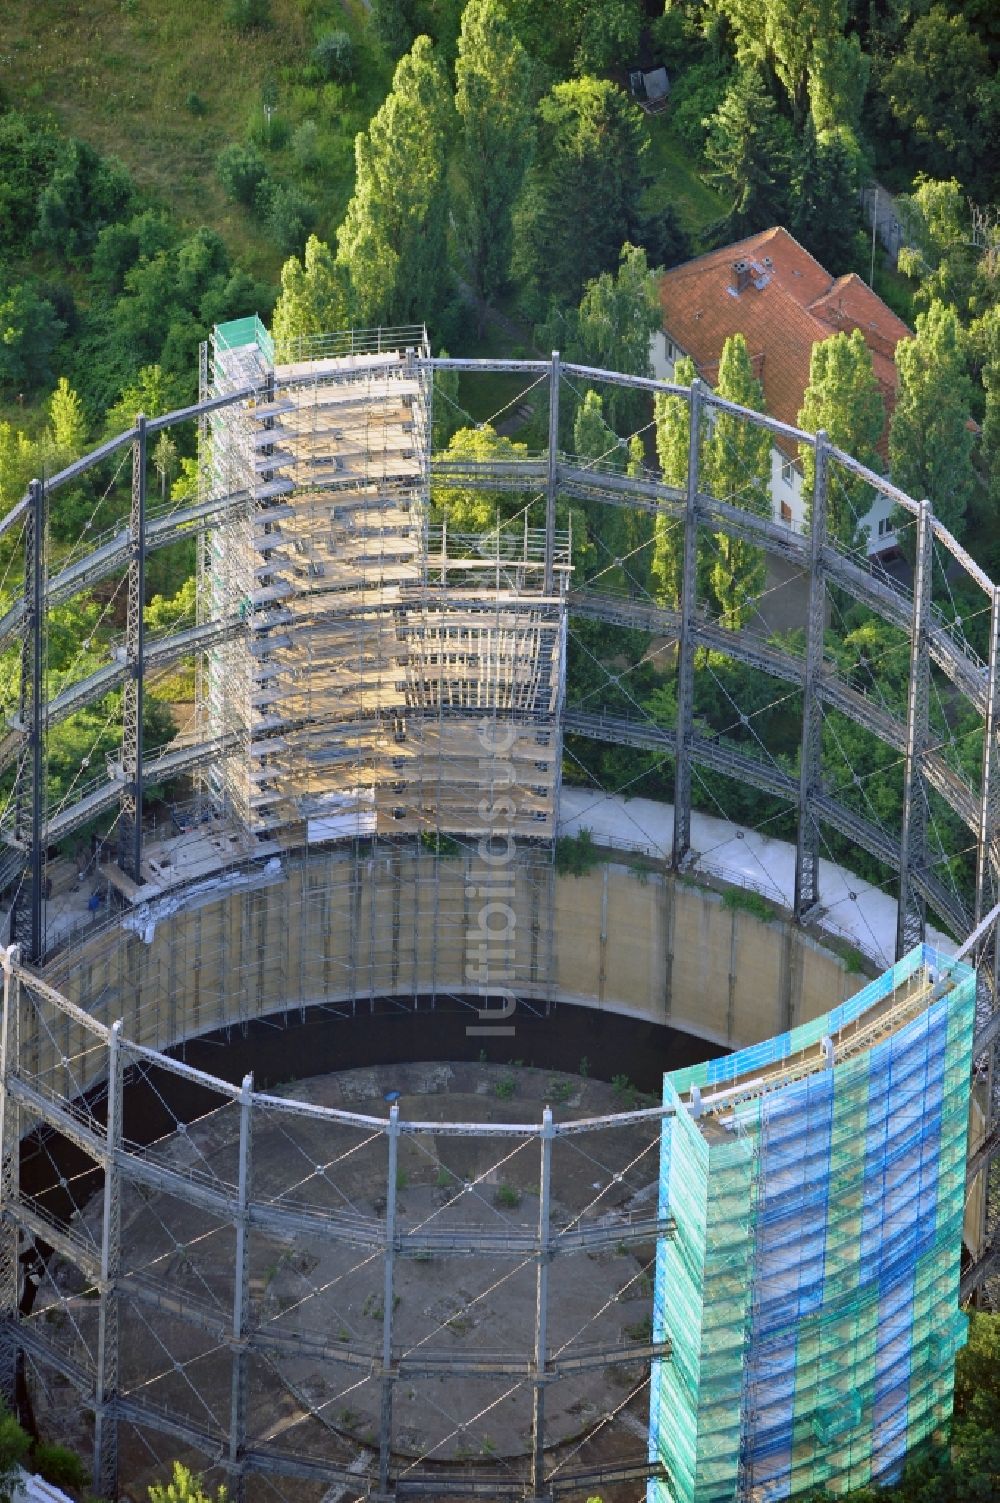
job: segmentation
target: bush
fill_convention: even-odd
[[[311,120],[306,120],[294,132],[291,143],[293,155],[297,164],[302,170],[307,171],[315,167],[319,160],[319,132],[316,123]]]
[[[191,115],[198,117],[203,116],[206,111],[206,105],[198,93],[194,91],[190,91],[187,95],[185,101],[185,106]]]
[[[516,1209],[520,1203],[521,1197],[520,1191],[516,1187],[503,1183],[496,1188],[495,1201],[498,1207],[505,1209]]]
[[[68,1447],[55,1443],[40,1443],[35,1446],[33,1461],[35,1468],[47,1482],[58,1488],[82,1489],[87,1484],[88,1472],[81,1458]]]
[[[774,919],[775,911],[772,905],[755,891],[739,888],[728,888],[723,895],[723,905],[728,909],[735,911],[744,911],[761,921],[767,922]]]
[[[0,1496],[4,1495],[15,1469],[28,1453],[31,1443],[30,1438],[14,1416],[0,1409]]]
[[[726,64],[710,56],[686,69],[671,87],[671,113],[673,128],[680,137],[700,153],[705,143],[706,129],[703,122],[715,113],[726,94],[731,78]]]
[[[270,0],[228,0],[225,16],[226,21],[238,31],[245,33],[250,31],[266,29],[271,23],[271,9]]]
[[[559,837],[556,842],[555,864],[557,873],[563,875],[581,876],[600,863],[603,859],[601,851],[594,844],[591,833],[588,829],[584,828],[575,836]]]
[[[313,203],[294,186],[276,187],[272,195],[267,217],[268,227],[273,238],[279,247],[286,255],[301,254],[308,236],[315,226],[316,212]]]
[[[260,185],[267,176],[266,164],[257,149],[251,144],[233,143],[222,151],[216,161],[216,172],[226,194],[231,200],[249,207],[254,203]]]
[[[341,29],[322,36],[313,52],[313,60],[324,80],[338,82],[349,82],[353,76],[354,68],[353,44],[349,34]]]

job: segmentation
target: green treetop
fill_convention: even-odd
[[[436,59],[430,39],[421,35],[397,66],[390,94],[371,120],[368,131],[356,137],[356,186],[338,233],[338,260],[347,272],[356,321],[363,325],[412,323],[432,319],[447,290],[446,240],[448,213],[447,150],[454,123],[454,109],[447,77]]]
[[[49,435],[55,455],[64,463],[70,463],[82,454],[85,446],[87,425],[80,399],[65,377],[61,377],[49,401]]]
[[[728,231],[735,239],[782,222],[787,217],[793,141],[786,121],[782,119],[756,68],[748,67],[737,72],[716,112],[709,119],[704,153],[709,167],[707,176],[729,202]]]
[[[877,446],[884,427],[884,403],[873,368],[871,353],[859,329],[848,335],[842,331],[813,346],[810,367],[810,378],[797,424],[811,433],[825,430],[832,444],[870,467],[878,468]],[[869,510],[870,496],[864,484],[839,473],[831,479],[828,491],[828,528],[831,534],[850,544],[861,516]],[[805,495],[811,499],[815,475],[815,454],[812,446],[801,446]]]
[[[892,480],[915,499],[930,498],[936,515],[954,533],[960,533],[962,520],[974,488],[972,461],[973,434],[968,425],[972,400],[972,384],[967,372],[964,335],[955,310],[933,300],[926,313],[917,316],[915,338],[899,341],[895,355],[900,386],[888,436]]]
[[[763,66],[777,78],[786,91],[796,125],[801,127],[806,117],[810,100],[810,76],[833,65],[832,54],[843,37],[847,16],[847,0],[769,0],[763,7],[752,0],[713,0],[713,8],[718,10],[731,27],[739,63]]]
[[[648,268],[645,251],[627,243],[621,247],[617,274],[605,272],[587,284],[567,342],[567,353],[572,361],[640,376],[651,375],[650,352],[652,335],[663,326],[656,274]],[[648,419],[648,397],[643,393],[611,386],[603,400],[607,422],[620,432],[634,429]]]
[[[281,274],[281,290],[273,314],[272,333],[278,351],[288,352],[298,339],[332,331],[349,326],[351,320],[349,308],[347,275],[328,245],[313,235],[307,240],[303,261],[293,256],[284,263]]]
[[[637,240],[642,218],[644,156],[648,148],[648,133],[640,111],[614,83],[589,77],[557,84],[539,105],[538,147],[519,210],[515,238],[517,268],[545,303],[551,296],[566,305],[579,298],[586,282],[616,265],[623,240]]]
[[[690,425],[690,404],[685,398],[662,394],[654,399],[654,417],[656,428],[656,447],[663,480],[667,485],[683,488],[687,483]],[[658,514],[655,519],[652,549],[651,572],[656,596],[660,604],[675,608],[679,604],[681,592],[684,534],[684,518]],[[698,373],[690,357],[682,356],[675,364],[673,380],[676,385],[689,386]]]
[[[530,62],[499,0],[471,0],[463,13],[455,71],[457,84],[455,100],[460,122],[464,190],[460,206],[462,235],[477,293],[489,303],[501,291],[509,275],[513,238],[512,214],[533,152],[535,131]]]
[[[719,499],[762,516],[770,516],[771,437],[767,431],[735,415],[716,410],[709,428],[702,461],[703,489]],[[754,600],[763,589],[766,571],[765,551],[748,542],[720,532],[713,537],[714,552],[707,577],[711,596],[723,624],[737,631],[752,614]],[[744,335],[738,333],[726,339],[721,356],[716,390],[721,396],[744,407],[764,411],[763,388],[754,373]]]

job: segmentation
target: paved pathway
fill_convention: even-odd
[[[788,908],[792,907],[796,851],[794,845],[696,811],[692,815],[692,848],[697,854],[696,868],[754,889]],[[632,848],[661,859],[670,859],[673,825],[673,805],[641,798],[631,799],[587,789],[563,787],[560,800],[559,833],[568,836],[587,828],[597,842]],[[820,860],[820,924],[846,938],[880,965],[887,966],[893,961],[897,912],[895,897],[831,861]],[[928,940],[950,952],[955,948],[950,938],[928,927]]]

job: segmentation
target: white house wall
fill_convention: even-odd
[[[797,465],[791,465],[787,456],[776,444],[771,449],[771,476],[770,487],[773,520],[784,523],[798,533],[806,527],[806,507],[801,473]],[[896,537],[889,523],[894,506],[886,497],[879,495],[870,510],[861,520],[861,527],[868,532],[868,554],[872,557],[896,545]],[[658,380],[673,381],[676,361],[685,353],[664,331],[658,331],[651,337],[650,360],[653,378]]]

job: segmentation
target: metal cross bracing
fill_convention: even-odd
[[[897,958],[923,939],[926,929],[925,897],[919,886],[919,878],[927,863],[927,795],[925,785],[924,762],[929,735],[930,656],[928,636],[930,621],[933,541],[930,504],[925,500],[920,503],[917,528],[910,666],[908,684],[907,729],[900,850],[900,890],[897,925]]]
[[[35,1152],[30,1191],[17,1186],[18,1140],[6,1134],[2,1228],[13,1246],[54,1248],[64,1270],[36,1275],[34,1296],[3,1310],[7,1370],[23,1352],[39,1372],[58,1372],[78,1389],[80,1403],[94,1410],[94,1483],[112,1496],[122,1429],[139,1425],[220,1457],[238,1497],[253,1474],[323,1479],[329,1486],[352,1475],[345,1461],[260,1429],[261,1416],[248,1405],[248,1374],[285,1371],[280,1364],[333,1364],[381,1389],[378,1461],[366,1484],[374,1496],[426,1489],[437,1474],[395,1447],[393,1413],[400,1385],[426,1384],[433,1397],[441,1380],[508,1381],[533,1393],[532,1443],[523,1467],[511,1471],[504,1496],[528,1499],[571,1488],[604,1471],[552,1464],[545,1414],[546,1394],[584,1375],[670,1358],[669,1343],[590,1336],[585,1315],[576,1335],[547,1338],[547,1314],[559,1280],[549,1280],[549,1263],[633,1249],[673,1234],[673,1223],[652,1211],[620,1209],[622,1195],[646,1185],[658,1151],[662,1107],[555,1124],[547,1108],[540,1122],[432,1122],[360,1115],[255,1091],[248,1076],[238,1087],[133,1043],[75,1007],[21,966],[13,949],[4,956],[7,977],[0,1098],[6,1119],[29,1130],[21,1151]],[[427,1258],[487,1259],[480,1267],[502,1283],[520,1268],[534,1269],[536,1287],[529,1342],[512,1338],[505,1351],[457,1352],[435,1316],[417,1341],[394,1324],[394,1272],[402,1261]],[[249,1280],[253,1245],[288,1245],[299,1236],[343,1248],[356,1272],[370,1266],[382,1283],[382,1332],[376,1344],[317,1323],[306,1308],[300,1321],[266,1312]],[[169,1080],[206,1104],[192,1127],[175,1118],[181,1148],[131,1142],[121,1130],[126,1081],[159,1079],[158,1096],[167,1111]],[[533,1229],[491,1207],[483,1190],[500,1168],[537,1142],[539,1154],[538,1225]],[[455,1185],[456,1196],[415,1217],[398,1211],[399,1147],[403,1142]],[[198,1375],[185,1376],[185,1349],[226,1354],[225,1403],[164,1403],[154,1380],[160,1349],[177,1392],[197,1393]],[[327,1155],[330,1172],[363,1150],[385,1185],[384,1212],[367,1215],[341,1193],[330,1203],[326,1166],[312,1160]],[[259,1141],[307,1131],[307,1152],[289,1135],[284,1160],[307,1177],[297,1188],[258,1182],[253,1170]],[[228,1279],[199,1275],[196,1251],[217,1236],[233,1239]],[[578,1161],[602,1182],[573,1213],[562,1177]],[[439,1154],[448,1142],[479,1147],[479,1166],[464,1177],[446,1169]],[[94,1167],[97,1218],[86,1178],[67,1188],[60,1141]],[[165,1276],[168,1258],[135,1231],[140,1206],[181,1260],[173,1277]],[[95,1308],[75,1294],[70,1268],[98,1295]],[[219,1155],[221,1127],[233,1111],[232,1154]],[[172,1206],[195,1212],[188,1247]],[[559,1145],[570,1161],[553,1166],[553,1145]],[[452,1463],[446,1476],[478,1480]],[[467,1197],[479,1215],[455,1215]],[[148,1331],[138,1370],[135,1340]],[[636,1460],[630,1474],[647,1475]]]
[[[814,801],[822,786],[822,706],[820,696],[820,682],[823,669],[826,620],[826,587],[823,559],[827,528],[827,494],[829,447],[827,435],[821,431],[816,438],[814,479],[811,499],[809,576],[803,692],[803,702],[794,904],[795,916],[800,919],[806,917],[819,903],[819,871],[820,837]]]
[[[705,388],[685,389],[552,361],[433,360],[410,330],[411,356],[389,335],[303,347],[278,380],[265,344],[205,354],[199,404],[145,423],[146,438],[186,420],[205,434],[199,500],[147,509],[116,528],[48,577],[43,558],[46,506],[54,493],[104,458],[142,442],[138,425],[37,488],[0,523],[0,533],[25,523],[25,588],[0,621],[0,646],[21,643],[21,711],[0,743],[0,766],[16,766],[15,798],[0,824],[12,876],[21,878],[15,933],[39,960],[44,952],[45,847],[119,804],[125,808],[125,865],[141,863],[141,817],[129,828],[133,793],[140,813],[142,783],[196,771],[219,803],[271,839],[295,846],[318,816],[330,783],[323,758],[335,735],[347,751],[337,797],[349,797],[374,774],[386,783],[374,806],[395,839],[462,837],[476,803],[465,794],[471,764],[460,700],[475,680],[490,683],[497,726],[508,712],[497,699],[504,682],[552,686],[545,715],[528,712],[523,723],[546,740],[515,769],[528,809],[535,771],[550,810],[558,797],[561,732],[669,754],[677,766],[676,860],[687,853],[692,771],[702,766],[762,788],[798,811],[797,916],[822,903],[817,874],[824,826],[837,831],[900,872],[901,946],[920,928],[925,905],[961,935],[998,889],[996,740],[997,672],[996,591],[930,512],[820,439],[812,522],[807,534],[699,490],[697,436],[715,412],[740,412]],[[691,399],[696,412],[686,488],[558,451],[559,384],[603,381]],[[581,580],[566,595],[567,554],[553,530],[560,497],[668,516],[686,529],[687,588],[676,611],[650,598],[612,596]],[[563,674],[567,613],[667,634],[681,642],[677,731],[566,698]],[[501,372],[550,386],[549,449],[510,461],[476,462],[429,454],[429,382],[435,369]],[[747,629],[735,634],[698,607],[693,530],[745,540],[811,580],[804,653]],[[740,744],[705,737],[695,723],[691,683],[702,647],[743,662],[803,691],[805,705],[798,775]],[[922,521],[916,590],[828,536],[822,517],[823,482],[830,465],[880,491]],[[46,610],[126,569],[131,606],[124,655],[48,695],[44,665]],[[906,794],[901,836],[878,826],[822,785],[818,756],[824,705],[854,720],[901,756]],[[912,650],[906,719],[859,688],[823,653],[823,600],[848,597],[905,634]],[[126,689],[121,771],[85,786],[48,818],[44,800],[45,730],[123,683]],[[495,531],[495,558],[474,557],[470,540],[427,526],[427,479],[452,486],[525,493],[543,503],[544,526],[524,529],[517,558],[506,555],[517,525]],[[141,643],[136,540],[145,554],[194,534],[200,539],[199,621],[195,627]],[[195,737],[139,764],[143,672],[190,654],[196,658],[203,717]],[[975,787],[932,725],[927,694],[932,664],[985,725],[981,781]],[[959,816],[975,849],[974,891],[948,889],[927,849],[931,791]],[[929,558],[935,546],[964,573],[992,611],[989,647],[981,656],[946,602],[935,600]],[[545,953],[554,901],[550,824],[518,829],[549,855],[533,867],[538,895],[533,944],[535,986],[552,981]],[[372,350],[410,384],[413,431],[368,362]],[[339,508],[337,558],[356,560],[334,587],[313,570],[331,565],[323,507]],[[817,444],[813,436],[748,411],[739,415],[790,445]],[[334,416],[331,369],[346,353],[358,363],[338,394],[348,422]],[[995,949],[987,937],[981,1008],[984,1027],[994,998]],[[351,663],[346,681],[321,680],[333,655]],[[411,580],[399,545],[425,550]],[[396,700],[385,761],[386,695]]]

